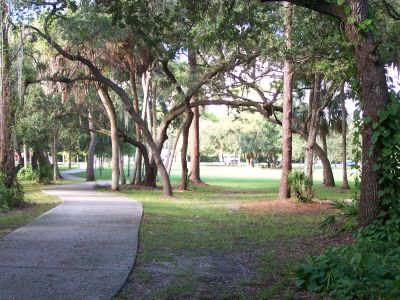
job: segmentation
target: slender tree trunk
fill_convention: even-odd
[[[71,145],[69,145],[68,154],[68,168],[69,170],[72,169],[72,152]]]
[[[168,147],[167,152],[166,158],[164,163],[167,167],[168,166],[171,159],[171,156],[173,144],[175,139],[174,136],[174,130],[172,130],[169,139]],[[168,171],[168,168],[167,169]]]
[[[29,161],[29,149],[26,143],[25,142],[23,146],[24,160],[24,167],[28,167],[29,163],[30,159]]]
[[[53,181],[55,182],[58,180],[62,179],[62,177],[61,175],[58,167],[57,154],[58,143],[57,142],[58,130],[55,130],[55,134],[53,138],[52,152],[53,162]]]
[[[180,189],[183,190],[187,190],[188,188],[188,175],[187,158],[188,140],[189,132],[193,117],[193,113],[191,109],[189,108],[187,112],[187,116],[182,130],[183,140],[181,152],[182,175]]]
[[[89,125],[88,123],[90,138],[90,142],[88,150],[87,167],[87,172],[86,181],[96,181],[95,174],[94,162],[95,156],[95,150],[97,142],[97,140],[94,123],[92,118],[93,118],[92,114],[89,110],[88,118],[89,116]]]
[[[147,120],[147,126],[151,131],[151,122],[148,117],[150,116],[149,109],[149,90],[150,80],[150,76],[147,72],[142,75],[143,102],[141,118],[145,121]],[[142,154],[140,150],[136,152],[135,167],[136,172],[135,173],[135,179],[133,183],[138,185],[142,184],[142,158],[143,152]],[[156,182],[156,178],[152,181],[155,182],[151,184],[151,187],[155,186]],[[146,180],[148,184],[152,180]],[[155,173],[155,178],[156,176],[156,172],[151,172],[152,174]]]
[[[318,109],[320,101],[321,86],[322,78],[322,73],[316,73],[315,78],[313,91],[310,95],[308,123],[308,138],[306,147],[305,160],[305,175],[313,179],[313,170],[314,158],[313,160],[314,152],[314,146],[316,141],[317,133],[317,129],[320,117],[319,111]]]
[[[347,174],[346,155],[347,149],[347,113],[345,103],[345,94],[344,90],[345,86],[345,82],[341,83],[340,97],[342,124],[342,147],[341,152],[342,174],[343,181],[342,188],[345,189],[349,189],[348,179]]]
[[[11,104],[12,99],[10,89],[11,72],[10,51],[8,40],[8,30],[9,26],[7,1],[3,0],[0,0],[2,11],[0,11],[0,21],[2,26],[0,34],[1,34],[1,39],[0,76],[0,172],[4,173],[4,178],[3,183],[8,189],[14,185],[15,177],[15,167],[11,128],[13,123],[13,116]]]
[[[283,199],[290,198],[290,187],[288,179],[288,176],[292,168],[292,105],[293,83],[293,78],[294,74],[292,69],[290,60],[286,58],[284,62],[284,66],[283,73],[284,71],[283,84],[283,106],[282,129],[282,166],[281,181],[279,191],[279,199]],[[291,35],[293,11],[292,5],[288,2],[284,2],[285,12],[285,30],[284,34],[286,39],[286,47],[291,50]]]
[[[190,146],[190,180],[195,184],[201,184],[202,182],[200,176],[200,147],[199,126],[200,116],[198,107],[192,108],[193,116],[192,122],[190,128],[189,140]],[[197,65],[196,52],[193,48],[189,48],[188,53],[188,57],[189,71],[192,77],[195,77],[197,72]],[[194,95],[190,101],[195,103],[197,99],[197,95]]]
[[[157,135],[157,86],[156,82],[152,82],[152,128],[153,138],[156,139]]]
[[[122,153],[122,149],[120,148],[124,147],[121,145],[119,148],[120,167],[119,169],[120,171],[121,184],[125,185],[126,183],[126,179],[124,171],[124,157]]]
[[[140,160],[141,154],[139,149],[137,149],[135,155],[134,163],[134,167],[130,181],[130,184],[133,185],[136,183],[141,181],[141,178],[137,178],[139,177],[141,173],[141,169],[139,173],[138,170],[139,166],[141,166],[141,162]],[[133,97],[133,104],[135,111],[139,112],[139,101],[136,84],[136,78],[135,73],[130,72],[130,84]],[[141,134],[139,126],[135,122],[135,128],[136,138],[140,143],[141,139]]]
[[[172,148],[171,156],[168,164],[167,167],[168,174],[170,174],[172,166],[176,151],[177,145],[179,141],[182,131],[183,127],[181,126],[180,126],[176,133]]]
[[[326,155],[328,155],[327,142],[327,138],[326,133],[323,129],[321,130],[320,131],[320,135],[323,151],[324,151]],[[327,183],[326,176],[326,170],[327,169],[323,168],[323,184],[327,185],[325,184]]]
[[[111,162],[112,174],[111,187],[112,191],[119,191],[119,150],[118,139],[117,118],[115,109],[106,87],[102,85],[97,85],[97,91],[103,104],[105,108],[110,122],[111,132],[112,154]]]

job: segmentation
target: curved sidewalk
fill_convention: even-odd
[[[0,240],[0,299],[109,299],[115,295],[125,282],[133,267],[136,255],[138,239],[138,233],[143,210],[141,204],[136,201],[116,194],[98,192],[94,191],[94,183],[75,183],[77,184],[59,185],[46,187],[44,192],[60,197],[63,203],[26,225],[12,232]],[[62,173],[69,179],[73,179],[72,172]]]

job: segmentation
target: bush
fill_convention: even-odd
[[[322,293],[338,299],[400,299],[400,223],[383,226],[378,224],[372,225],[362,230],[356,235],[356,244],[332,248],[315,258],[308,258],[307,263],[299,266],[296,271],[296,285],[312,292]]]
[[[312,182],[312,178],[308,176],[307,177],[303,171],[295,170],[294,170],[289,173],[288,179],[292,189],[293,190],[295,194],[297,199],[301,202],[306,202],[311,201],[313,195]]]
[[[23,181],[35,181],[39,183],[48,183],[52,181],[53,177],[53,169],[52,165],[48,164],[46,164],[42,166],[39,165],[38,170],[33,170],[31,164],[27,167],[22,168],[17,174],[18,180]]]
[[[0,173],[0,211],[2,212],[6,211],[11,208],[20,206],[23,202],[23,194],[22,187],[17,183],[19,182],[15,182],[13,186],[9,188],[4,185],[5,178],[4,174]]]
[[[53,179],[53,168],[51,164],[45,164],[41,166],[39,166],[38,178],[38,182],[46,184],[51,182]]]
[[[37,181],[39,176],[37,171],[32,169],[32,165],[28,165],[27,167],[24,167],[20,169],[17,175],[18,180],[23,181]]]

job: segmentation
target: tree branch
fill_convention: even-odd
[[[334,17],[341,20],[345,17],[345,15],[341,7],[333,3],[330,3],[326,1],[322,0],[285,0],[286,1],[302,7],[304,7],[320,13]],[[284,0],[261,0],[261,2],[283,2]]]

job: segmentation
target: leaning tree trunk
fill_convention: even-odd
[[[325,179],[325,185],[328,186],[335,186],[335,182],[332,169],[331,164],[327,155],[323,149],[316,143],[314,145],[314,149],[316,154],[321,161],[322,162]]]
[[[188,188],[188,174],[187,159],[188,139],[190,127],[192,122],[193,116],[194,115],[190,107],[187,111],[187,115],[183,128],[182,132],[183,138],[181,153],[181,154],[182,175],[180,189],[183,190],[187,190]]]
[[[346,140],[347,132],[347,113],[345,103],[345,92],[344,94],[345,83],[343,82],[341,86],[340,94],[340,98],[342,125],[342,146],[341,153],[342,173],[343,181],[342,188],[345,189],[349,189],[348,179],[347,174],[346,155],[347,149],[347,138]]]
[[[8,40],[8,28],[9,24],[7,0],[0,0],[0,4],[2,8],[0,15],[1,29],[0,27],[1,43],[0,76],[0,172],[4,174],[3,183],[8,189],[14,185],[15,177],[15,167],[11,129],[12,127],[13,117],[11,103],[12,99],[10,89],[11,72],[10,51]]]
[[[282,129],[282,166],[281,181],[279,191],[279,199],[285,199],[290,198],[290,188],[288,176],[292,168],[292,103],[293,81],[294,72],[293,71],[289,59],[285,59],[283,73],[284,71],[283,80],[283,106]],[[285,12],[285,30],[284,34],[286,39],[286,45],[287,49],[291,49],[291,38],[292,20],[293,10],[292,5],[287,2],[284,2]]]
[[[105,108],[110,122],[111,132],[112,155],[111,164],[112,172],[111,187],[112,191],[119,191],[119,154],[118,135],[117,122],[117,118],[114,106],[111,99],[105,86],[98,84],[97,87],[97,91],[103,104]]]
[[[177,129],[176,135],[174,140],[170,157],[170,159],[167,166],[167,170],[168,174],[170,174],[172,166],[176,151],[177,145],[179,141],[182,131],[183,126],[180,126],[179,129]]]
[[[199,146],[200,148],[199,125],[199,109],[196,105],[196,107],[192,108],[193,116],[192,122],[190,128],[190,135],[189,133],[190,141],[190,180],[195,184],[201,184],[202,182],[200,176],[200,151]],[[197,64],[196,53],[193,48],[189,48],[188,57],[189,71],[193,77],[196,76],[197,68]],[[190,101],[192,102],[196,102],[198,96],[194,95]]]

